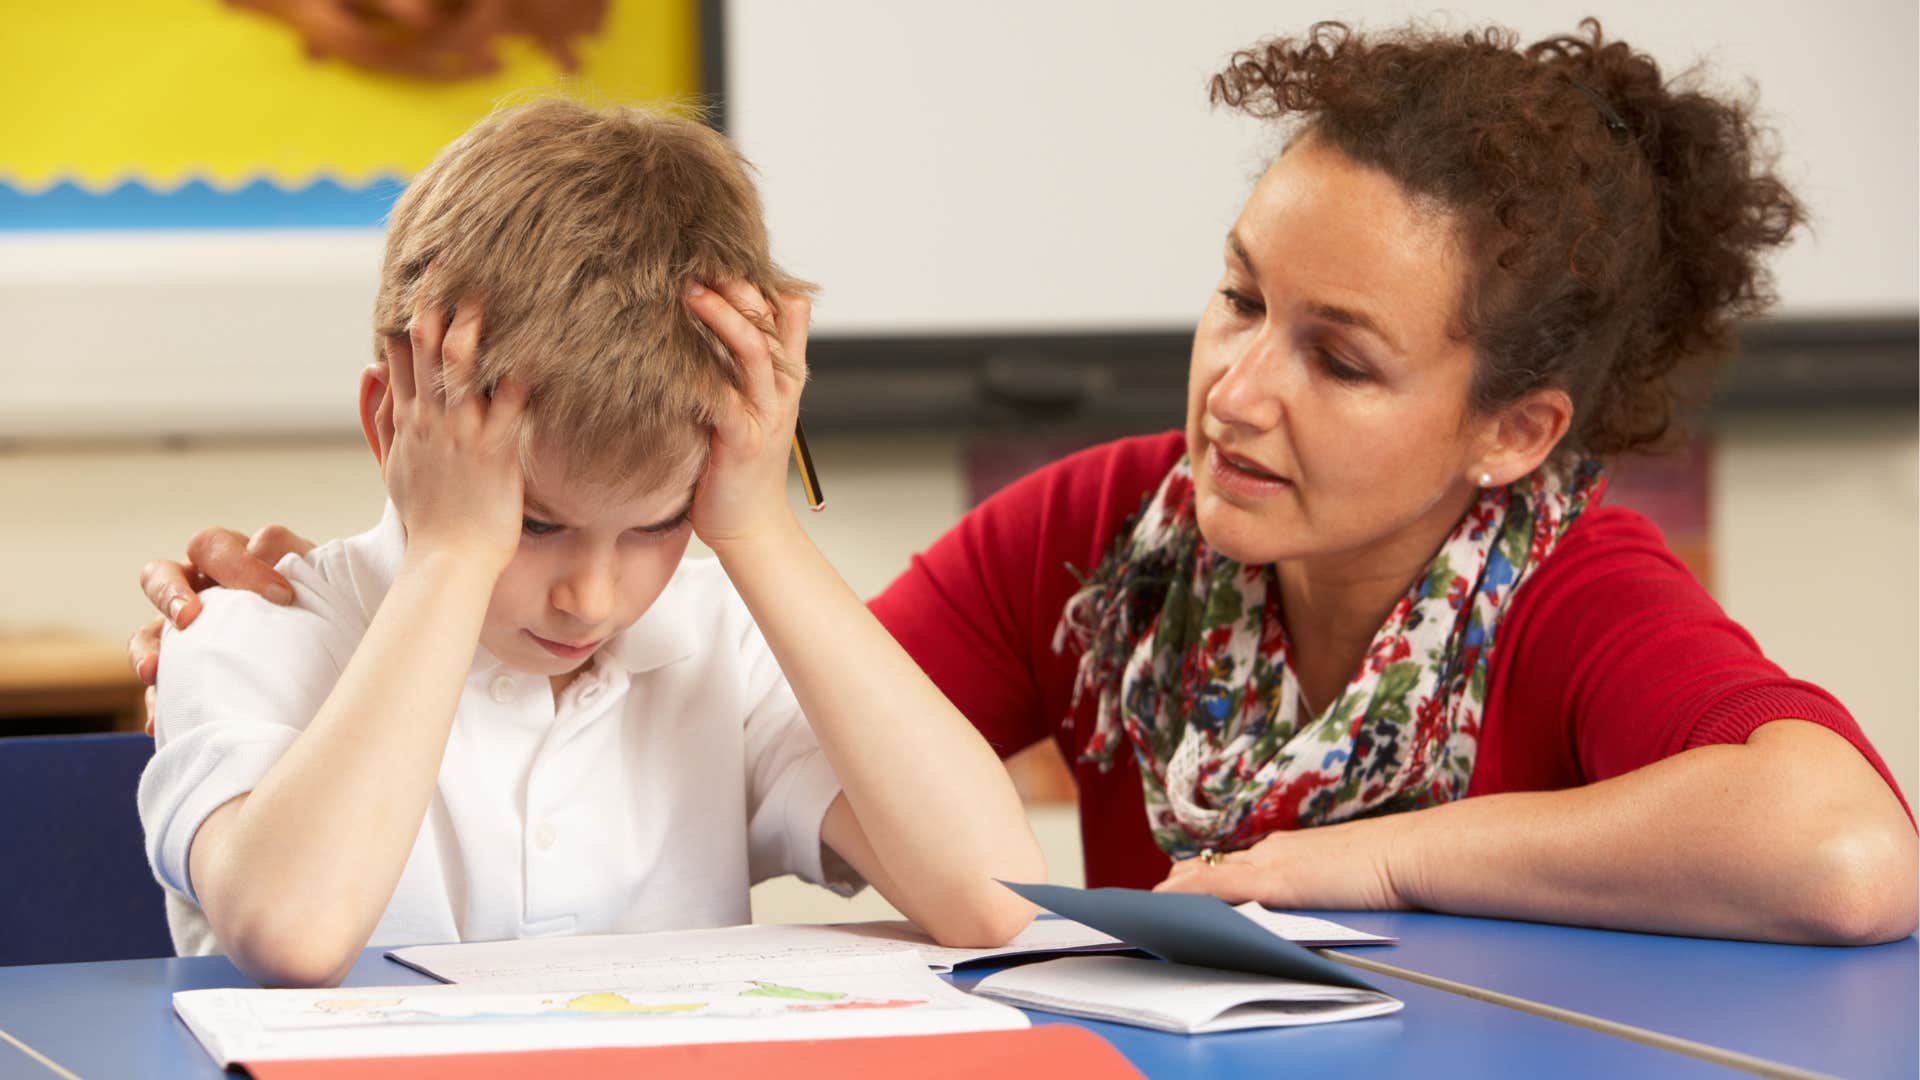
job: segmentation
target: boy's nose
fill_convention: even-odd
[[[580,568],[557,583],[552,593],[552,603],[558,609],[585,623],[601,624],[610,616],[615,592],[614,576],[608,566],[597,564]]]

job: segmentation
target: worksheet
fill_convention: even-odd
[[[175,993],[174,1009],[223,1069],[235,1062],[443,1054],[930,1034],[1026,1028],[1029,1022],[1018,1010],[959,991],[934,974],[915,952],[901,951],[853,958],[692,963],[632,973],[618,988],[592,988],[556,983],[550,989],[505,991],[458,986],[351,987],[319,990],[209,989]]]

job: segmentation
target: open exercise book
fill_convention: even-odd
[[[973,992],[1029,1008],[1108,1020],[1185,1034],[1363,1019],[1399,1011],[1404,1003],[1372,987],[1349,969],[1274,934],[1245,908],[1230,908],[1214,897],[1123,889],[1078,890],[1052,886],[1007,886],[1045,908],[1110,932],[1158,958],[1118,956],[1074,956],[1009,969],[986,977]]]
[[[933,974],[917,952],[897,951],[854,958],[714,963],[687,957],[676,968],[658,967],[608,989],[480,990],[464,986],[353,987],[319,990],[209,989],[175,993],[174,1009],[222,1068],[237,1062],[381,1057],[784,1040],[809,1040],[1021,1029],[1029,1023],[1019,1010],[965,993]]]

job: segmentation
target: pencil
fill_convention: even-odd
[[[816,512],[823,510],[825,505],[824,496],[821,490],[816,470],[801,426],[796,418],[793,443],[793,454],[798,467],[803,488],[810,510]]]

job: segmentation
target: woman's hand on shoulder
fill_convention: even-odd
[[[1210,894],[1232,904],[1253,900],[1267,907],[1343,910],[1390,910],[1410,907],[1394,884],[1390,858],[1399,814],[1332,825],[1272,833],[1245,850],[1222,854],[1214,864],[1199,857],[1178,861],[1154,891]]]
[[[288,554],[305,555],[314,544],[280,525],[268,525],[250,537],[217,525],[197,531],[188,543],[185,561],[157,559],[146,564],[139,573],[142,592],[161,615],[134,631],[128,642],[128,658],[135,676],[151,688],[157,680],[162,630],[167,623],[184,630],[201,612],[200,590],[216,586],[253,592],[277,604],[290,604],[295,596],[291,584],[272,567]],[[152,734],[152,697],[149,689],[147,731]]]

